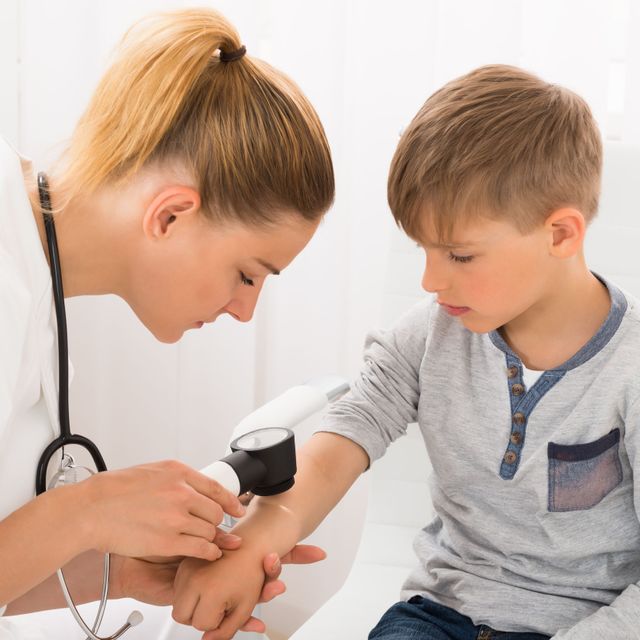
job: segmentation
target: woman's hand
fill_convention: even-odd
[[[87,513],[85,520],[90,546],[101,551],[132,557],[161,556],[187,556],[211,561],[220,557],[222,552],[215,542],[217,530],[225,512],[234,517],[242,517],[244,508],[235,496],[213,480],[177,461],[165,461],[97,474],[77,486],[84,486]]]
[[[175,574],[182,559],[171,558],[165,561],[158,559],[129,558],[118,556],[111,556],[111,569],[110,598],[128,597],[146,603],[159,606],[167,606],[173,604]]]

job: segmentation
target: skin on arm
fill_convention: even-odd
[[[171,605],[173,601],[175,574],[183,558],[129,558],[112,554],[110,561],[109,599],[116,599],[124,597],[159,606]],[[101,592],[104,554],[90,550],[73,559],[64,568],[65,579],[77,605],[98,600]],[[285,584],[278,579],[281,572],[281,564],[291,563],[302,564],[316,562],[326,557],[322,549],[308,545],[299,545],[282,558],[273,552],[263,559],[263,568],[267,579],[260,596],[260,602],[266,602],[285,592]],[[56,573],[53,574],[28,592],[9,604],[5,615],[17,615],[39,611],[67,607]],[[240,538],[219,529],[215,541],[221,549],[230,550],[237,549],[241,544]],[[263,631],[263,622],[252,618],[242,629],[248,631]]]
[[[213,564],[189,558],[181,564],[176,575],[173,617],[177,621],[207,632],[203,638],[207,640],[221,640],[229,638],[247,621],[256,603],[264,582],[262,560],[271,550],[283,556],[300,540],[309,535],[340,500],[369,464],[368,456],[362,448],[347,438],[332,433],[316,433],[298,453],[298,470],[294,487],[281,495],[256,499],[251,503],[247,515],[233,531],[244,539],[239,550],[224,553],[222,558]]]
[[[64,486],[44,493],[0,521],[0,604],[7,604],[26,594],[72,560],[92,549],[132,557],[163,556],[190,556],[216,560],[223,553],[214,541],[224,511],[238,517],[245,511],[235,496],[207,477],[176,461],[164,461],[121,470],[101,473],[75,485]]]
[[[91,532],[82,515],[83,507],[87,507],[80,485],[63,487],[43,494],[16,511],[0,522],[0,564],[3,568],[0,577],[0,603],[6,604],[21,596],[73,559],[91,549]]]
[[[234,530],[235,535],[246,536],[257,544],[257,539],[268,549],[284,555],[295,543],[311,534],[341,499],[355,481],[369,467],[369,458],[363,449],[351,440],[336,434],[320,432],[315,434],[298,452],[298,469],[294,486],[288,491],[280,495],[258,498],[251,503],[247,514]]]

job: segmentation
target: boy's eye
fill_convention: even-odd
[[[470,256],[462,256],[454,254],[450,252],[449,255],[449,259],[459,263],[468,263],[473,260],[473,256],[469,255]]]
[[[251,278],[246,277],[244,273],[240,272],[241,280],[242,284],[248,286],[254,286],[254,282]]]

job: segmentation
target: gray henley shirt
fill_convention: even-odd
[[[390,443],[404,434],[409,423],[418,422],[433,465],[430,487],[436,517],[419,532],[414,545],[419,563],[403,586],[402,599],[420,594],[470,617],[476,623],[507,631],[543,633],[563,640],[632,640],[640,637],[640,314],[637,302],[606,281],[612,303],[608,318],[588,344],[561,366],[543,373],[531,388],[524,387],[522,363],[497,332],[478,334],[469,331],[431,300],[418,304],[389,331],[369,334],[365,347],[365,365],[349,394],[332,408],[320,430],[340,434],[361,445],[372,462],[381,457]]]

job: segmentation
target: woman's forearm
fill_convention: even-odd
[[[254,499],[245,518],[232,531],[243,538],[243,546],[255,547],[257,555],[276,551],[282,556],[313,531],[340,500],[362,472],[366,469],[369,462],[367,455],[360,446],[341,436],[328,433],[316,433],[298,454],[298,470],[294,487],[281,495]]]
[[[87,506],[85,490],[82,484],[63,487],[42,494],[19,509],[0,522],[0,604],[7,604],[19,598],[54,574],[58,568],[65,565],[91,548],[89,525],[83,517],[83,509]]]
[[[101,594],[104,562],[104,554],[91,550],[78,556],[63,567],[66,582],[76,605],[94,601],[99,599]],[[39,611],[66,607],[67,603],[64,598],[57,574],[53,574],[29,591],[16,599],[9,604],[5,615],[17,615]],[[112,578],[117,567],[117,563],[112,562],[110,572]],[[110,589],[110,597],[115,597],[112,589]]]

